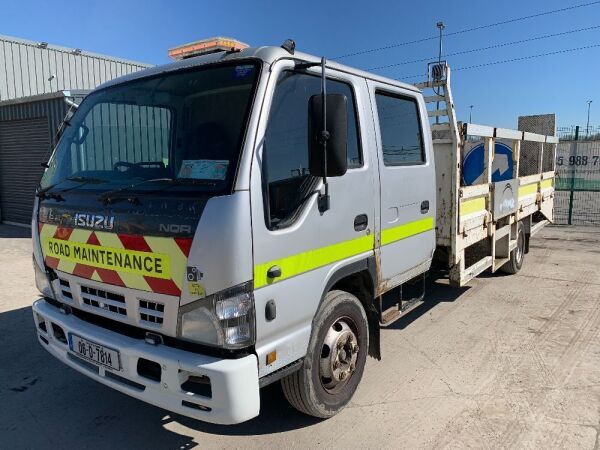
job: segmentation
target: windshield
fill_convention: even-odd
[[[91,190],[97,193],[118,190],[122,188],[138,192],[155,191],[161,182],[176,180],[168,184],[169,192],[197,190],[220,192],[231,188],[237,165],[255,90],[259,70],[258,63],[239,63],[213,66],[146,78],[99,90],[88,96],[68,123],[41,182],[41,189],[74,190]]]

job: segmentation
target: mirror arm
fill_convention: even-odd
[[[323,174],[324,194],[320,193],[317,201],[319,210],[321,214],[330,209],[330,199],[327,178],[327,142],[331,134],[327,130],[327,116],[326,93],[326,57],[321,57],[321,82],[322,84],[321,89],[323,113],[323,128],[319,136],[319,140],[323,148]]]

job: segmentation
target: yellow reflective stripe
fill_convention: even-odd
[[[553,179],[551,178],[549,179],[548,179],[541,181],[540,189],[542,190],[544,189],[551,188],[553,185]]]
[[[124,249],[123,245],[117,234],[105,232],[96,231],[95,234],[99,242],[102,247],[106,247],[120,249]],[[79,240],[75,239],[75,241],[80,242],[87,242],[87,237],[86,240]]]
[[[480,197],[478,198],[463,200],[460,203],[460,215],[466,215],[478,212],[486,211],[486,197]]]
[[[142,290],[145,291],[153,291],[143,277],[145,275],[129,273],[125,271],[119,271],[118,273],[125,286],[129,288]],[[105,232],[96,231],[95,234],[102,247],[107,247],[111,248],[124,249],[123,245],[117,234]]]
[[[119,271],[118,273],[125,286],[129,288],[152,292],[152,288],[148,284],[142,275],[128,273],[124,271]]]
[[[182,289],[186,273],[187,263],[187,258],[180,248],[175,242],[173,238],[145,236],[145,241],[154,253],[160,253],[169,255],[170,261],[171,278],[178,288]]]
[[[91,279],[98,282],[102,282],[102,280],[97,272],[98,271],[94,271],[93,273],[92,271]]]
[[[367,235],[362,237],[320,248],[310,250],[305,252],[260,264],[254,267],[254,285],[255,289],[316,269],[374,249],[374,239],[373,235]],[[281,267],[281,276],[277,278],[273,279],[267,277],[267,271],[274,265]]]
[[[44,224],[41,229],[39,239],[40,237],[40,242],[42,242],[47,239],[53,237],[58,227],[55,225]]]
[[[92,232],[93,231],[85,229],[81,229],[75,228],[77,229],[73,229],[69,237],[69,241],[85,243],[87,242]]]
[[[518,192],[519,198],[537,193],[537,182],[529,184],[522,186],[520,186]]]
[[[72,274],[74,271],[77,263],[73,261],[71,261],[61,258],[58,263],[57,270],[63,272]]]
[[[92,232],[91,230],[81,229],[73,229],[69,237],[69,241],[79,242],[86,243]],[[58,257],[59,261],[57,268],[59,271],[72,274],[74,272],[77,262],[60,257]]]
[[[395,227],[382,230],[381,235],[381,246],[386,245],[390,243],[410,237],[430,230],[434,229],[434,220],[432,216],[419,220],[403,224]]]

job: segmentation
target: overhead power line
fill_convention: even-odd
[[[589,27],[576,29],[563,32],[537,36],[530,38],[509,42],[501,43],[479,48],[465,50],[447,54],[441,56],[444,58],[472,53],[505,47],[529,42],[539,40],[581,32],[600,28],[600,25],[599,25]],[[366,69],[369,70],[379,70],[414,63],[432,61],[437,59],[437,56],[431,56],[433,57],[405,61]]]
[[[457,35],[471,32],[507,24],[559,13],[568,11],[584,7],[600,4],[600,0],[548,11],[509,19],[502,21],[465,29],[444,34],[445,37]],[[332,60],[336,60],[380,51],[419,43],[439,39],[439,36],[435,35],[414,40],[368,49],[346,54],[331,58]]]
[[[452,68],[452,72],[467,70],[502,64],[515,62],[532,59],[548,56],[578,51],[600,47],[600,43],[591,45],[573,48],[538,54],[490,62],[477,64],[468,66],[464,66],[456,68]],[[417,74],[408,76],[394,78],[398,80],[403,80],[415,78],[422,78],[427,76],[427,74]]]

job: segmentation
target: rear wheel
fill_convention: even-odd
[[[523,264],[525,252],[525,236],[523,224],[519,222],[517,226],[517,246],[511,251],[510,255],[510,259],[507,263],[502,266],[500,270],[506,273],[511,274],[515,274],[520,271]]]
[[[283,391],[289,403],[298,410],[306,414],[321,418],[328,418],[336,414],[345,407],[352,397],[362,377],[368,349],[368,321],[361,303],[355,296],[343,291],[334,290],[327,294],[313,322],[313,329],[306,357],[300,369],[282,380]]]

